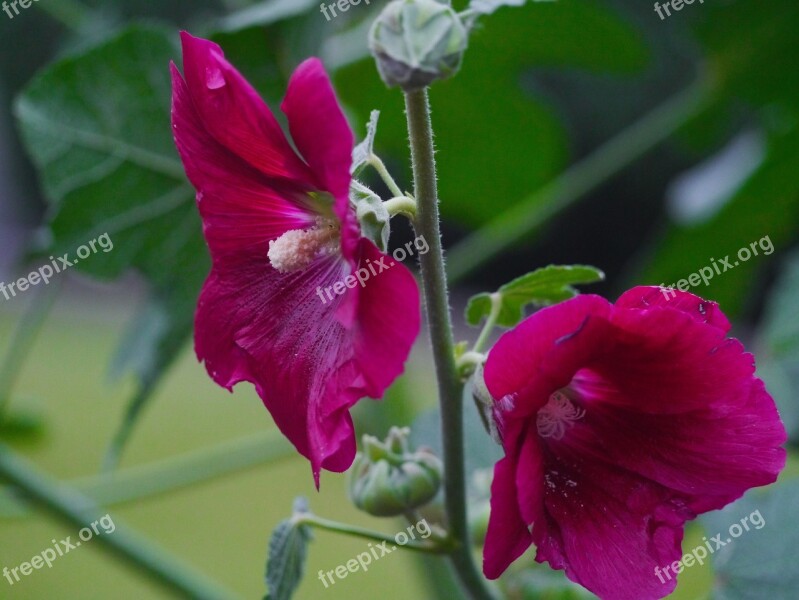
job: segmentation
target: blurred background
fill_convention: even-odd
[[[316,0],[161,0],[40,0],[0,18],[0,281],[8,283],[105,232],[115,244],[50,281],[0,302],[0,441],[53,479],[94,499],[106,513],[243,598],[263,598],[266,549],[270,533],[290,513],[293,498],[304,495],[318,514],[395,533],[405,526],[357,514],[347,501],[344,476],[324,474],[317,494],[306,461],[293,455],[249,385],[241,384],[232,396],[211,383],[189,348],[194,304],[209,264],[192,195],[170,137],[168,61],[179,63],[178,30],[212,38],[276,109],[292,69],[309,54],[323,57],[358,138],[363,137],[371,109],[381,110],[375,148],[405,190],[411,181],[401,93],[386,90],[365,47],[368,27],[386,1],[356,4],[328,21]],[[791,0],[704,0],[662,17],[651,3],[638,0],[561,0],[501,8],[478,22],[461,73],[431,90],[446,246],[459,340],[477,337],[460,319],[467,298],[546,264],[592,264],[607,273],[606,282],[584,289],[614,299],[632,284],[673,284],[728,256],[737,266],[690,290],[718,302],[734,322],[734,332],[757,356],[758,371],[780,406],[793,446],[782,482],[688,528],[685,550],[760,506],[767,526],[736,541],[713,564],[686,570],[674,598],[795,600],[799,582],[795,445],[799,432],[799,250],[799,76],[799,4]],[[298,598],[454,598],[439,560],[396,553],[327,589],[315,576],[365,551],[366,541],[316,532]],[[0,598],[169,598],[175,595],[94,541],[10,586],[0,578]],[[356,411],[358,433],[384,434],[391,424],[415,425],[417,439],[435,445],[434,382],[422,337],[405,373],[381,403],[363,402]],[[15,567],[77,529],[20,500],[11,485],[0,486],[0,566]],[[591,598],[546,569],[533,569],[531,556],[504,583],[512,598]],[[473,428],[470,469],[486,469],[498,451]],[[405,223],[396,218],[391,245],[401,245],[413,236]],[[377,177],[366,182],[388,196]],[[759,249],[746,260],[740,248]]]

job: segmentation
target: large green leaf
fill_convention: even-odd
[[[483,20],[472,34],[462,69],[456,77],[434,85],[431,90],[434,127],[437,132],[437,155],[443,215],[464,225],[477,225],[510,206],[560,172],[568,158],[566,137],[553,108],[536,101],[530,89],[524,89],[525,73],[535,66],[571,66],[598,72],[631,73],[643,67],[647,56],[642,40],[631,27],[595,2],[530,2],[524,6],[499,11]],[[365,123],[372,109],[381,109],[379,152],[407,165],[407,136],[401,93],[387,90],[378,76],[374,61],[370,58],[341,69],[336,75],[337,90],[342,98],[357,114],[357,121]],[[410,179],[406,169],[405,182]]]
[[[764,492],[760,490],[752,490],[743,498],[723,510],[706,514],[701,520],[709,539],[717,534],[725,545],[711,555],[715,571],[714,600],[795,600],[799,582],[799,571],[795,568],[799,557],[799,529],[795,526],[796,516],[796,507],[799,502],[799,481],[792,480],[776,484]],[[692,549],[683,548],[686,553]],[[715,547],[717,543],[709,542]]]
[[[796,301],[799,294],[799,253],[794,252],[785,259],[782,272],[768,301],[760,333],[760,352],[758,352],[758,374],[766,383],[769,391],[780,409],[780,413],[790,438],[794,441],[799,440],[799,306]]]
[[[107,232],[114,249],[75,264],[75,268],[97,277],[114,279],[133,267],[149,281],[154,293],[142,320],[123,344],[137,349],[123,357],[122,365],[133,369],[141,382],[129,409],[128,421],[135,416],[190,335],[194,302],[209,265],[194,200],[194,192],[186,180],[172,141],[169,113],[170,97],[169,61],[179,55],[171,33],[157,28],[133,26],[97,47],[54,63],[32,81],[17,100],[16,113],[26,146],[40,172],[42,185],[51,204],[52,245],[47,249],[50,254],[73,253],[78,246]]]

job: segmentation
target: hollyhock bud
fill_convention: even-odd
[[[408,92],[426,87],[434,81],[452,76],[459,69],[462,57],[468,43],[468,32],[457,13],[449,6],[433,0],[395,0],[388,4],[371,28],[369,36],[370,49],[376,60],[381,77],[389,87],[398,86]]]
[[[362,510],[374,516],[386,517],[399,515],[411,509],[424,505],[433,499],[440,488],[442,465],[439,459],[424,447],[415,452],[409,450],[407,440],[410,430],[406,428],[392,428],[385,442],[381,442],[372,436],[363,436],[364,451],[357,455],[351,474],[349,492],[353,503]]]

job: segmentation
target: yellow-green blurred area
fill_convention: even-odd
[[[328,518],[360,523],[392,535],[408,526],[400,521],[379,521],[359,513],[348,503],[344,476],[324,472],[319,494],[315,490],[308,462],[290,453],[284,459],[166,494],[106,507],[111,517],[138,530],[246,598],[262,598],[265,592],[263,577],[267,543],[274,526],[289,515],[294,497],[307,496],[313,508]],[[117,428],[130,385],[110,385],[105,369],[131,308],[119,295],[83,292],[82,297],[67,297],[51,314],[19,378],[11,413],[31,413],[43,422],[42,437],[14,446],[53,476],[68,480],[96,474],[112,432]],[[187,348],[139,425],[120,469],[151,464],[169,457],[272,431],[275,427],[250,385],[240,385],[233,395],[213,384]],[[61,598],[101,599],[116,598],[169,598],[174,597],[111,556],[94,539],[12,585],[0,579],[0,598],[28,599]],[[356,572],[326,589],[315,573],[331,570],[367,550],[368,541],[319,531],[315,536],[307,567],[309,574],[296,596],[303,599],[385,596],[387,589],[395,591],[397,598],[424,598],[425,592],[413,553],[395,552],[371,564],[368,573]],[[78,531],[34,510],[26,517],[0,520],[0,566],[15,567],[69,535],[76,542]],[[6,310],[0,323],[0,339],[9,340],[24,297],[11,310]]]

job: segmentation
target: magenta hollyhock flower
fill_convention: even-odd
[[[725,336],[731,325],[716,304],[690,294],[641,286],[626,292],[614,305],[597,296],[584,295],[538,312],[501,337],[488,356],[484,382],[495,401],[494,412],[506,455],[495,467],[489,523],[484,552],[484,574],[494,580],[533,543],[537,549],[536,561],[548,563],[605,600],[644,600],[664,597],[674,590],[676,575],[662,570],[680,558],[684,523],[709,510],[718,509],[740,497],[747,489],[773,483],[785,463],[785,431],[774,403],[755,373],[754,359],[737,340]]]
[[[353,137],[320,60],[311,58],[300,65],[291,78],[282,106],[297,153],[292,147],[266,104],[214,43],[182,33],[185,80],[171,64],[173,87],[172,119],[174,138],[188,176],[195,188],[205,236],[212,258],[212,269],[200,295],[195,320],[195,351],[215,382],[230,390],[236,382],[251,381],[282,432],[309,461],[318,487],[320,469],[342,472],[352,464],[357,448],[349,409],[363,396],[379,397],[401,371],[419,329],[419,296],[414,276],[401,264],[395,265],[363,236],[348,197]],[[360,267],[372,271],[361,285],[351,277]]]

